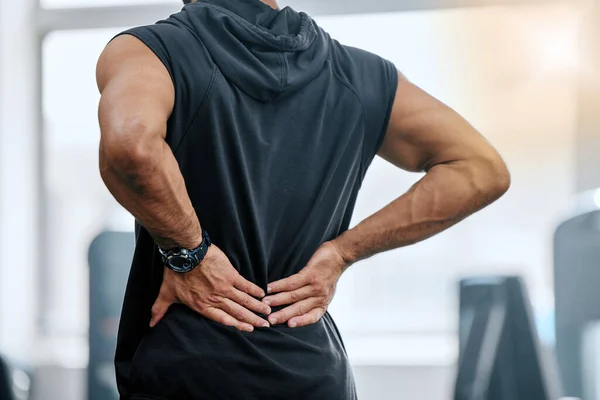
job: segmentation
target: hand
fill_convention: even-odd
[[[272,325],[287,323],[289,327],[294,328],[317,323],[324,315],[335,294],[336,287],[340,277],[348,266],[335,245],[331,242],[326,242],[316,252],[302,271],[297,274],[282,280],[269,284],[269,295],[263,299],[263,303],[272,306],[291,305],[271,315],[268,319]]]
[[[225,254],[216,246],[212,244],[202,264],[189,273],[179,274],[165,267],[163,281],[158,298],[152,308],[152,318],[149,326],[154,327],[164,316],[171,305],[175,303],[182,303],[202,315],[212,320],[243,331],[252,332],[255,327],[268,327],[269,323],[252,312],[267,315],[271,313],[270,307],[255,298],[262,298],[266,295],[261,288],[243,278],[235,269]]]

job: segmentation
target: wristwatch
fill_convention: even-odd
[[[172,271],[179,273],[186,273],[195,269],[204,259],[212,243],[207,231],[203,228],[202,237],[202,243],[197,248],[193,249],[178,248],[165,250],[159,247],[159,251],[162,257],[163,264]]]

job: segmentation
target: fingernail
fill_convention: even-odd
[[[271,314],[271,310],[272,311],[270,307],[269,307],[264,311],[266,311],[265,313],[266,315]]]
[[[262,298],[263,298],[267,295],[263,292],[262,291],[259,297]]]
[[[297,325],[297,323],[293,321],[291,323],[290,321],[290,326],[291,328],[295,328]]]
[[[270,299],[266,299],[265,301],[264,299],[264,303],[269,306],[271,305],[271,301]]]
[[[269,319],[271,324],[274,325],[278,324],[277,323],[277,319],[275,318],[271,318]]]
[[[271,286],[268,286],[267,291],[269,293],[271,293],[273,290]]]
[[[268,328],[270,326],[268,322],[264,322],[262,326],[265,328]]]

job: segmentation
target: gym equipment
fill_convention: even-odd
[[[0,399],[15,400],[12,381],[11,374],[8,364],[4,359],[0,357]]]
[[[586,327],[600,320],[600,291],[597,286],[600,281],[600,189],[580,194],[572,211],[556,231],[554,241],[554,276],[556,327],[556,342],[557,358],[566,395],[585,398],[584,387],[591,383],[584,382],[583,351],[582,341]]]
[[[114,368],[114,358],[119,319],[127,281],[134,251],[135,241],[133,232],[103,232],[95,238],[89,248],[90,282],[90,311],[88,389],[88,400],[118,400]]]
[[[560,397],[556,374],[549,359],[544,360],[543,352],[533,320],[531,307],[524,284],[519,277],[481,277],[467,279],[460,281],[460,312],[459,335],[460,350],[459,369],[455,387],[454,400],[556,400]]]
[[[0,355],[0,400],[25,400],[29,399],[31,395],[32,369],[22,364],[14,362],[14,360],[10,360],[6,357]]]

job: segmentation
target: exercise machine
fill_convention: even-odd
[[[455,388],[454,400],[558,400],[561,396],[557,370],[552,359],[541,346],[533,319],[531,306],[525,286],[519,277],[483,277],[466,279],[460,282],[459,367]]]

